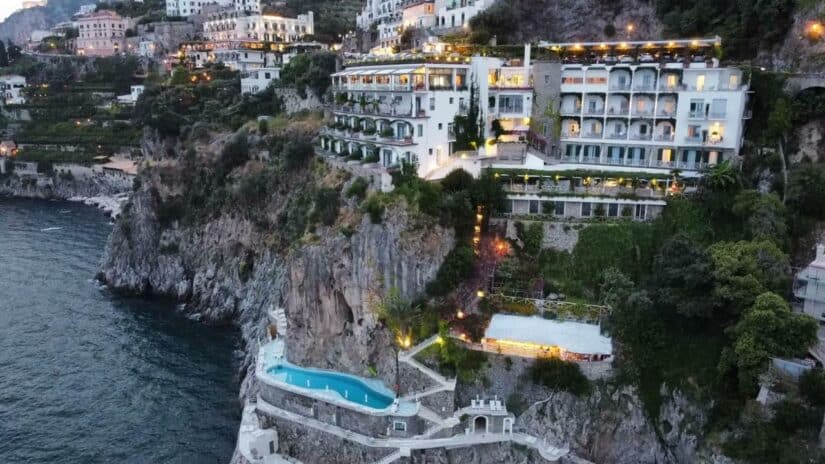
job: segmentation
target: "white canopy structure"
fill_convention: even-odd
[[[517,349],[538,356],[545,352],[549,353],[558,352],[562,355],[567,353],[589,357],[606,357],[612,355],[612,342],[610,338],[601,334],[599,326],[577,322],[549,320],[536,316],[530,317],[502,314],[496,314],[492,318],[484,336],[484,344],[489,347],[495,346],[503,351],[513,351]]]

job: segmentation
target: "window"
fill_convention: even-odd
[[[726,99],[713,99],[711,103],[710,116],[714,118],[724,118],[726,113],[726,103],[727,103]]]
[[[690,107],[689,117],[694,118],[702,117],[703,113],[704,105],[704,100],[698,99],[691,99],[689,109]]]
[[[645,219],[646,215],[646,205],[638,204],[635,207],[635,217],[638,219]]]
[[[395,420],[397,421],[393,421],[393,430],[395,431],[406,432],[407,428],[407,423],[404,421],[399,421]]]
[[[739,80],[737,75],[733,74],[729,76],[729,89],[734,90],[738,88],[738,82]]]
[[[275,449],[275,445],[274,441],[269,441],[269,449],[270,455],[275,454],[276,450]]]
[[[434,97],[430,97],[429,102],[429,107],[430,111],[434,111],[435,109],[435,99]]]
[[[550,83],[550,76],[548,75],[544,75],[544,81],[545,85],[549,85]]]
[[[500,95],[499,98],[499,112],[506,113],[521,113],[523,109],[522,95]]]
[[[443,123],[438,123],[438,130],[442,130],[443,128]]]
[[[613,203],[608,205],[608,216],[611,217],[618,217],[618,208],[619,204]]]
[[[581,214],[579,214],[583,217],[590,217],[592,214],[592,204],[588,202],[585,202],[581,204]]]
[[[265,79],[271,79],[271,73],[267,72],[265,74]]]
[[[530,200],[529,203],[529,214],[539,214],[539,205],[540,205],[539,201],[535,200]]]
[[[417,127],[417,135],[418,137],[422,137],[423,135],[423,126],[422,124],[418,124]]]
[[[696,85],[696,89],[700,91],[704,90],[705,82],[705,75],[699,75],[697,76]]]
[[[554,215],[559,216],[564,216],[565,212],[565,202],[559,201],[558,201],[554,203]]]

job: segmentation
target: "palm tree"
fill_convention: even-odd
[[[392,288],[387,293],[385,297],[375,305],[374,310],[382,322],[388,327],[395,337],[394,342],[396,358],[396,391],[399,396],[401,393],[400,388],[399,351],[402,349],[409,349],[412,344],[412,332],[415,325],[420,318],[421,314],[421,307],[415,306],[408,300],[401,295],[397,288]]]
[[[703,177],[703,185],[708,189],[712,191],[725,191],[733,188],[740,184],[739,173],[732,165],[729,160],[725,160],[710,167],[705,169]]]

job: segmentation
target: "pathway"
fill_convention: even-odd
[[[521,433],[492,433],[460,434],[444,438],[429,438],[434,434],[446,428],[450,419],[459,420],[455,416],[436,426],[432,427],[422,434],[411,438],[375,438],[358,433],[308,417],[282,409],[268,403],[259,396],[257,404],[258,409],[271,416],[291,421],[316,430],[336,436],[342,439],[373,448],[398,448],[398,451],[382,458],[378,463],[383,464],[389,464],[400,458],[402,454],[400,449],[454,448],[505,442],[513,442],[536,449],[546,460],[555,461],[569,453],[569,447],[559,448],[551,445],[535,437]]]

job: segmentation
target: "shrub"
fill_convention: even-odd
[[[327,226],[333,225],[338,215],[339,203],[339,195],[336,190],[328,188],[322,188],[315,193],[313,209],[309,219],[313,222],[320,222]]]
[[[536,310],[535,306],[532,302],[528,301],[521,301],[505,300],[502,305],[502,308],[504,312],[530,316],[536,314]]]
[[[368,184],[367,180],[362,177],[356,177],[347,189],[345,193],[346,197],[349,198],[355,197],[362,200],[365,196],[368,188]]]
[[[448,293],[460,282],[470,275],[474,268],[475,262],[475,255],[472,248],[467,243],[458,243],[450,252],[446,257],[439,270],[434,280],[427,285],[427,289],[428,293],[434,296],[441,296]]]
[[[362,206],[364,210],[368,213],[373,224],[380,224],[382,221],[385,208],[380,194],[376,194],[370,195],[364,202]]]
[[[384,138],[390,138],[394,136],[394,130],[390,127],[385,127],[380,131],[380,136]]]
[[[304,139],[297,139],[295,140],[291,140],[283,147],[282,154],[284,166],[287,170],[292,170],[306,166],[307,162],[311,159],[314,154],[314,149],[311,143]]]
[[[264,135],[268,133],[269,125],[268,126],[268,121],[265,119],[261,119],[258,123],[258,132],[262,135]]]
[[[822,369],[813,369],[804,373],[801,377],[799,383],[799,390],[802,397],[811,405],[820,408],[825,406],[825,371]]]
[[[249,150],[247,136],[245,132],[240,132],[232,137],[224,146],[218,159],[216,170],[218,178],[222,178],[229,174],[233,169],[245,163],[249,157]]]
[[[574,363],[554,358],[547,359],[537,359],[531,367],[529,371],[530,378],[534,383],[542,385],[556,391],[566,391],[577,396],[589,393],[590,389],[590,384],[588,380],[582,373],[578,365]]]

